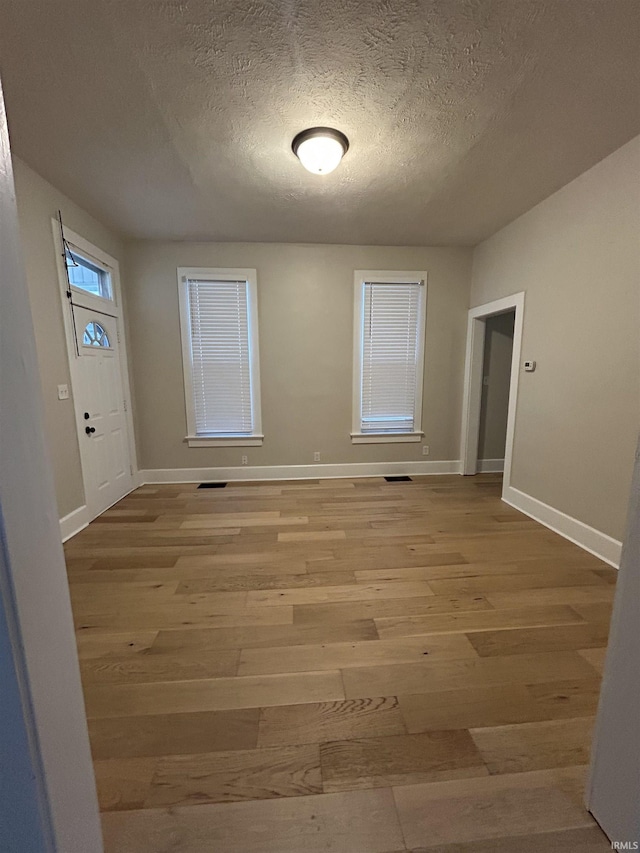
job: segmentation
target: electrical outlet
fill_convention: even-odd
[[[321,454],[320,451],[315,451],[314,454],[314,462],[320,462],[321,458]]]
[[[69,399],[69,388],[67,384],[62,384],[57,386],[57,394],[59,400],[65,400]]]
[[[422,448],[422,455],[424,456],[428,456],[430,451],[430,449],[429,445],[423,445]]]
[[[244,455],[241,458],[241,464],[243,465],[247,465],[248,463],[248,456]]]

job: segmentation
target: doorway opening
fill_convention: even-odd
[[[468,475],[491,471],[503,471],[503,496],[510,485],[522,334],[524,311],[524,293],[519,293],[469,310],[468,324],[461,444],[461,474]]]
[[[477,459],[477,472],[504,472],[504,463],[509,394],[515,318],[515,309],[504,313],[490,316],[484,320],[485,328]]]

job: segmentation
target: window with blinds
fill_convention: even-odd
[[[260,428],[255,271],[231,270],[181,270],[181,311],[189,444],[201,443],[245,444],[245,440],[261,439]]]
[[[368,437],[384,440],[420,440],[424,346],[425,292],[425,273],[368,275],[366,271],[356,275],[354,386],[354,427],[352,435],[353,440],[366,441]]]

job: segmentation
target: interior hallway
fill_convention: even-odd
[[[229,484],[225,489],[197,489],[196,485],[146,486],[135,491],[65,544],[89,724],[108,853],[251,853],[448,851],[482,853],[610,850],[609,844],[581,803],[616,571],[500,501],[500,475],[413,477],[410,483],[376,479]]]

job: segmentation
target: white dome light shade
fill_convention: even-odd
[[[307,170],[315,174],[323,175],[332,172],[339,164],[349,146],[346,136],[339,131],[329,128],[318,127],[303,131],[294,138],[292,145],[293,151]]]

